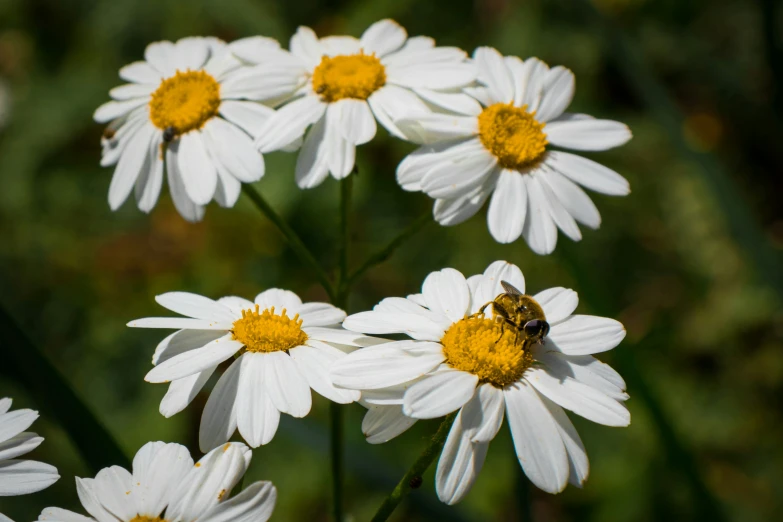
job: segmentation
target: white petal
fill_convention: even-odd
[[[358,400],[360,396],[359,391],[336,388],[332,382],[329,371],[334,362],[343,358],[347,354],[322,342],[317,348],[309,346],[299,346],[289,351],[291,357],[294,361],[300,373],[306,380],[310,388],[324,397],[339,404],[348,404]]]
[[[98,499],[95,489],[95,479],[84,479],[76,477],[76,479],[78,497],[87,512],[91,514],[94,518],[100,522],[114,522],[117,518],[108,512]]]
[[[558,228],[566,235],[573,240],[577,241],[581,240],[581,233],[576,222],[570,214],[561,203],[559,199],[552,189],[550,185],[545,182],[545,178],[550,174],[546,166],[542,166],[542,168],[531,175],[533,179],[532,182],[538,184],[545,195],[547,203],[552,219]]]
[[[468,154],[477,152],[482,145],[476,137],[468,140],[448,141],[421,146],[413,152],[405,157],[398,166],[396,172],[397,181],[404,190],[411,191],[420,191],[423,178],[433,169],[442,163],[459,161]]]
[[[339,36],[330,36],[319,39],[325,50],[325,54],[330,56],[352,54],[358,54],[361,50],[361,44],[359,40],[351,36]]]
[[[367,100],[377,120],[393,135],[401,139],[408,139],[405,135],[396,125],[396,120],[413,115],[426,114],[430,112],[427,106],[419,97],[409,90],[395,85],[387,84],[374,92]]]
[[[283,352],[273,352],[264,355],[265,359],[265,384],[267,392],[276,408],[280,411],[299,418],[306,416],[311,409],[312,399],[310,388],[307,382],[290,356]]]
[[[179,167],[179,139],[177,141],[168,145],[166,153],[166,167],[167,171],[169,188],[173,202],[178,212],[187,220],[191,222],[197,222],[203,219],[205,209],[203,205],[198,205],[191,200],[187,194],[183,177]]]
[[[456,89],[470,84],[476,79],[477,73],[476,67],[472,63],[464,62],[428,61],[423,63],[417,62],[401,65],[389,65],[386,70],[389,83],[412,89],[421,88],[444,90]]]
[[[493,48],[487,47],[478,47],[474,53],[474,60],[478,69],[478,80],[486,84],[494,101],[499,102],[511,102],[514,97],[514,86],[511,74],[504,61],[503,57],[498,51]]]
[[[140,84],[157,84],[163,79],[162,75],[146,62],[144,61],[137,61],[122,67],[119,72],[119,77],[124,80]]]
[[[155,383],[168,382],[201,372],[213,367],[228,359],[245,346],[240,342],[232,339],[230,334],[209,343],[203,347],[188,351],[162,362],[154,368],[145,376],[145,381]]]
[[[482,111],[481,105],[472,97],[463,93],[448,93],[425,88],[418,88],[413,91],[427,102],[437,106],[448,111],[471,116],[478,116]]]
[[[232,100],[221,100],[219,112],[225,119],[238,126],[252,137],[257,137],[267,120],[273,115],[275,111],[269,107],[256,102]]]
[[[329,165],[329,170],[336,179],[343,179],[353,170],[355,162],[355,145],[344,138],[343,126],[341,122],[341,112],[336,104],[330,104],[326,112],[325,131],[325,138],[328,150],[327,161]]]
[[[474,395],[478,381],[478,376],[464,371],[453,370],[442,372],[426,377],[409,388],[404,395],[403,412],[408,416],[421,419],[437,418],[448,414],[462,407]]]
[[[133,489],[133,478],[129,471],[118,466],[113,466],[99,471],[95,479],[94,485],[96,496],[104,507],[121,520],[129,520],[136,516],[137,512],[137,508],[136,501]]]
[[[543,403],[549,410],[557,425],[558,431],[561,437],[569,457],[569,482],[577,487],[581,487],[583,483],[587,478],[589,474],[589,463],[585,448],[576,430],[564,410],[545,397],[541,397]]]
[[[180,144],[178,153],[179,167],[184,183],[185,190],[189,198],[196,204],[205,205],[214,197],[218,178],[216,169],[208,154],[201,132],[197,130],[186,133],[180,137]]]
[[[592,120],[562,121],[550,121],[545,128],[548,140],[552,145],[576,150],[593,151],[602,151],[623,145],[631,139],[632,135],[630,130],[625,124],[610,120],[590,119]]]
[[[263,482],[259,481],[248,486],[238,494],[215,506],[205,514],[199,518],[199,522],[266,522],[271,516],[275,506],[278,492],[271,482]]]
[[[483,465],[488,447],[488,443],[476,443],[471,440],[470,433],[464,430],[462,424],[463,415],[462,410],[456,417],[450,431],[439,460],[436,472],[436,489],[439,499],[443,502],[450,505],[457,503],[469,492]]]
[[[472,442],[485,443],[492,441],[501,427],[504,416],[505,403],[502,391],[490,384],[481,384],[473,396],[463,407],[461,413],[462,426]]]
[[[209,55],[209,48],[204,38],[198,37],[186,37],[177,41],[175,45],[175,53],[177,61],[177,66],[183,70],[195,70],[201,68],[205,63]]]
[[[233,41],[229,45],[230,52],[242,60],[251,63],[261,63],[267,60],[271,57],[277,57],[281,50],[280,43],[271,37],[253,36],[243,38]]]
[[[221,84],[221,99],[245,99],[257,101],[265,101],[271,105],[278,100],[289,98],[306,82],[306,70],[297,62],[288,60],[284,61],[274,61],[260,65],[240,68],[227,74]]]
[[[290,40],[290,47],[291,53],[302,60],[308,67],[313,68],[319,64],[326,51],[313,30],[308,27],[300,26]]]
[[[522,174],[516,171],[503,169],[496,186],[490,203],[487,218],[489,230],[495,240],[501,243],[510,243],[518,239],[522,232],[527,210],[527,190]]]
[[[507,416],[517,456],[524,471],[533,484],[546,492],[555,493],[562,491],[567,484],[569,472],[568,454],[559,433],[557,424],[533,387],[523,381],[504,389]]]
[[[162,142],[162,134],[155,132],[150,143],[147,161],[141,171],[135,185],[135,195],[137,202],[138,208],[144,212],[150,212],[155,205],[159,197],[163,182],[164,156],[161,148]]]
[[[382,405],[370,405],[363,419],[361,429],[366,438],[367,442],[371,444],[379,444],[387,442],[401,434],[415,424],[416,419],[405,416],[402,411],[402,407],[398,405],[380,406]]]
[[[536,119],[539,121],[547,122],[561,115],[570,104],[574,94],[575,88],[575,81],[574,74],[568,69],[561,66],[550,68],[544,81],[542,97],[540,102],[536,110]]]
[[[67,510],[52,507],[48,507],[43,510],[39,516],[38,522],[95,522],[95,520]],[[12,520],[0,514],[0,522],[13,522]]]
[[[618,345],[626,335],[625,329],[621,323],[612,319],[594,316],[582,315],[572,315],[560,323],[553,325],[548,338],[562,352],[569,355],[587,355],[607,351]]]
[[[369,142],[375,136],[376,130],[376,122],[367,101],[347,98],[334,103],[334,107],[339,110],[339,128],[344,139],[355,145],[360,145]]]
[[[242,366],[239,379],[237,405],[237,426],[241,435],[248,443],[253,448],[269,443],[275,435],[279,424],[280,412],[273,404],[269,395],[266,390],[265,379],[265,355],[251,353],[242,357]]]
[[[185,292],[169,292],[155,297],[157,303],[173,312],[189,317],[207,320],[213,320],[225,322],[233,322],[239,318],[223,305],[211,299],[197,294]]]
[[[129,141],[122,153],[111,181],[108,198],[109,204],[113,211],[119,208],[129,195],[142,170],[150,168],[149,160],[150,156],[150,144],[156,131],[155,127],[150,124],[144,124]]]
[[[93,115],[93,119],[98,123],[105,123],[125,115],[145,104],[149,99],[145,97],[121,101],[110,101],[105,103],[97,108]]]
[[[216,366],[197,373],[171,382],[166,394],[160,404],[159,411],[164,417],[169,418],[185,409],[198,394],[214,372],[218,366]]]
[[[455,198],[437,199],[433,207],[433,217],[440,224],[444,226],[451,226],[459,224],[470,218],[478,212],[491,194],[500,172],[500,169],[493,169],[490,175],[484,183],[473,193]]]
[[[474,193],[478,188],[484,184],[493,173],[497,165],[497,159],[482,147],[478,147],[474,150],[466,151],[464,155],[460,157],[446,159],[435,166],[421,179],[421,190],[433,198],[453,198]]]
[[[128,323],[128,327],[145,328],[189,329],[208,330],[231,330],[232,326],[232,322],[206,321],[208,320],[174,317],[152,317],[150,318],[144,318],[135,320]]]
[[[135,499],[137,514],[155,518],[161,514],[170,500],[170,496],[183,478],[187,475],[194,463],[187,448],[179,444],[167,444],[160,442],[151,442],[144,445],[136,454],[133,461],[132,495]]]
[[[340,324],[345,319],[346,315],[344,311],[328,303],[321,303],[314,302],[310,303],[306,303],[294,309],[303,321],[302,327],[306,328],[318,326],[331,326]]]
[[[329,343],[335,343],[350,346],[365,346],[370,339],[374,339],[361,334],[344,329],[340,327],[310,327],[302,327],[309,340],[314,340]]]
[[[55,467],[50,465],[34,461],[22,460],[7,460],[0,462],[0,496],[24,495],[40,491],[48,487],[58,480],[59,476]]]
[[[292,311],[301,307],[302,303],[301,299],[294,292],[287,290],[272,288],[258,294],[255,298],[254,302],[259,305],[261,310],[268,309],[275,307],[277,316],[282,313],[282,309],[286,309]]]
[[[524,237],[532,251],[540,255],[545,255],[554,251],[557,240],[557,228],[552,216],[547,197],[540,183],[528,174],[524,179],[527,187],[528,197],[528,210],[523,230]]]
[[[422,376],[434,369],[445,359],[440,345],[436,343],[409,341],[398,341],[361,349],[356,351],[333,363],[330,374],[334,384],[341,387],[360,390],[369,389],[379,389],[404,383]]]
[[[502,281],[506,281],[519,290],[523,295],[525,292],[525,280],[521,270],[517,266],[505,261],[495,261],[487,267],[483,274],[481,279],[476,288],[471,306],[471,312],[474,313],[483,305],[492,301],[499,295],[505,292],[501,283]]]
[[[252,142],[248,136],[234,125],[220,118],[213,118],[204,126],[203,133],[204,142],[208,144],[210,153],[221,163],[232,176],[245,183],[252,183],[262,178],[265,172],[265,166],[263,158],[254,147]]]
[[[536,301],[540,304],[544,311],[547,321],[552,324],[562,321],[572,314],[578,304],[578,295],[575,291],[561,287],[555,287],[540,292],[533,296]]]
[[[232,489],[239,481],[247,469],[252,450],[240,443],[229,443],[213,450],[201,459],[196,465],[191,468],[190,472],[180,484],[165,515],[168,520],[187,521],[194,521],[201,518],[208,510],[218,504],[224,497],[228,497]]]
[[[313,188],[321,184],[327,178],[329,171],[329,144],[326,139],[326,118],[321,118],[314,124],[308,132],[305,139],[301,150],[298,155],[295,170],[295,177],[298,186],[303,189]]]
[[[475,136],[478,132],[478,119],[471,116],[456,116],[432,113],[428,115],[416,115],[412,117],[398,119],[395,123],[406,139],[420,144],[433,143],[438,141]]]
[[[556,151],[549,151],[546,162],[559,172],[573,181],[587,188],[603,194],[620,196],[630,194],[630,187],[628,181],[616,172],[587,158],[564,152]]]
[[[458,321],[464,318],[470,304],[470,294],[465,277],[459,271],[449,268],[430,273],[423,283],[422,292],[428,307],[433,312],[444,315],[454,322]]]
[[[367,54],[375,53],[379,58],[398,49],[404,44],[407,38],[407,33],[404,28],[391,19],[385,19],[374,23],[364,32],[360,40],[361,46]]]
[[[240,358],[232,363],[219,379],[211,393],[203,410],[199,433],[199,446],[202,452],[206,452],[228,441],[235,431],[237,426],[237,401],[238,387],[241,370],[241,360],[247,354],[243,354]]]
[[[12,404],[12,399],[5,397],[7,398],[4,398],[0,399],[0,414],[3,414],[9,411]]]
[[[36,435],[35,433],[23,432],[6,440],[0,444],[0,461],[12,459],[30,452],[39,446],[43,442],[44,438]]]
[[[559,405],[594,422],[610,426],[626,426],[630,424],[630,414],[624,405],[601,392],[566,375],[554,375],[549,372],[557,370],[550,365],[546,370],[541,368],[531,368],[524,377],[540,392]]]
[[[404,333],[417,340],[439,341],[451,323],[445,317],[440,321],[435,321],[431,318],[419,314],[409,313],[367,312],[350,315],[343,323],[344,328],[354,331],[370,334]]]
[[[0,442],[4,442],[21,433],[31,426],[38,417],[38,412],[27,409],[22,409],[6,413],[0,415]]]
[[[177,69],[175,45],[168,41],[152,42],[145,48],[145,60],[159,72],[164,77],[173,76]]]
[[[527,106],[528,111],[535,111],[540,103],[544,81],[548,74],[549,68],[546,64],[537,58],[533,57],[523,61],[516,57],[505,57],[505,62],[511,73],[515,87],[515,92],[513,104],[517,107]]]
[[[538,349],[533,357],[552,374],[564,379],[569,377],[595,389],[613,399],[619,401],[626,401],[629,397],[625,391],[625,384],[621,377],[609,366],[590,356],[567,356],[558,352]]]
[[[304,135],[306,128],[322,117],[326,109],[326,105],[316,96],[306,96],[288,103],[278,110],[268,119],[259,133],[256,140],[256,146],[264,153],[274,151],[286,146],[298,138]]]
[[[573,182],[555,170],[548,169],[545,176],[541,176],[541,180],[546,183],[562,205],[575,220],[591,228],[596,229],[600,226],[601,218],[596,206],[583,190]]]
[[[143,97],[147,97],[156,89],[157,85],[132,83],[130,84],[125,84],[111,89],[109,92],[110,97],[116,100],[125,100]]]

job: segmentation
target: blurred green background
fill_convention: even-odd
[[[497,245],[486,230],[485,212],[452,229],[430,225],[381,266],[367,273],[351,297],[350,312],[366,309],[383,297],[415,292],[428,272],[451,265],[467,275],[480,272],[492,261],[503,258],[522,266],[532,293],[551,286],[569,286],[580,292],[580,312],[618,317],[628,328],[627,340],[601,358],[621,371],[628,381],[633,422],[628,429],[607,428],[574,418],[591,458],[591,476],[582,490],[571,487],[557,497],[532,490],[534,520],[551,521],[774,520],[783,512],[783,326],[781,295],[783,92],[779,2],[768,0],[527,0],[378,0],[372,1],[174,0],[0,0],[0,96],[10,102],[0,115],[0,301],[130,455],[149,439],[182,442],[197,452],[196,433],[205,396],[168,421],[157,412],[166,387],[143,382],[155,346],[165,333],[127,329],[127,320],[166,313],[152,299],[164,291],[186,290],[214,297],[233,294],[249,297],[272,285],[292,289],[308,300],[324,300],[324,293],[274,229],[243,196],[233,210],[210,206],[203,224],[189,225],[175,213],[166,189],[149,217],[129,203],[113,214],[106,201],[112,170],[99,168],[101,126],[92,123],[92,110],[105,101],[122,65],[140,59],[149,41],[210,34],[228,40],[261,33],[286,42],[298,25],[312,25],[318,33],[359,34],[378,18],[394,17],[413,35],[424,34],[468,50],[490,44],[505,54],[536,57],[572,68],[578,80],[573,110],[624,121],[634,130],[634,140],[617,150],[590,156],[626,175],[634,192],[624,199],[593,195],[605,222],[599,231],[584,230],[579,245],[561,236],[555,254],[538,258],[521,242]],[[328,521],[330,501],[326,400],[317,397],[312,414],[302,421],[286,417],[272,443],[255,451],[249,480],[270,479],[280,488],[275,521]],[[413,147],[380,131],[374,142],[359,148],[354,209],[354,266],[432,206],[426,195],[405,193],[395,184],[394,167]],[[394,521],[519,521],[521,478],[506,427],[491,446],[486,464],[467,500],[452,508],[437,503],[431,473],[395,514]],[[35,495],[0,499],[0,511],[20,522],[34,520],[43,507],[55,505],[81,511],[72,477],[93,476],[62,426],[7,365],[11,352],[25,348],[7,338],[0,339],[0,396],[13,396],[16,406],[42,410],[43,416],[32,428],[47,439],[30,457],[57,465],[63,478],[53,487]],[[426,421],[385,446],[366,445],[359,429],[363,408],[347,406],[347,507],[353,521],[367,521],[437,426]],[[257,186],[332,270],[336,261],[339,185],[332,179],[315,189],[301,192],[293,181],[294,154],[267,155],[267,175]]]

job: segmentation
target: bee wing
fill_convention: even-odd
[[[525,295],[515,287],[506,281],[501,281],[501,284],[504,289],[508,294],[521,296]]]

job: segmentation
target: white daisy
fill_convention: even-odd
[[[457,270],[447,269],[428,275],[421,294],[382,300],[372,311],[351,315],[344,323],[345,328],[372,334],[403,333],[413,338],[356,351],[334,364],[330,375],[337,386],[362,391],[364,402],[387,400],[386,405],[401,404],[405,414],[415,419],[437,418],[459,410],[438,463],[435,485],[440,499],[450,505],[461,500],[471,487],[483,464],[488,446],[507,415],[519,462],[532,483],[551,494],[563,490],[567,482],[580,486],[589,473],[587,455],[579,437],[563,409],[570,410],[590,420],[610,426],[627,426],[631,417],[622,402],[628,398],[623,380],[616,372],[590,355],[614,348],[626,335],[622,325],[613,319],[572,314],[578,303],[576,292],[563,288],[552,288],[532,296],[529,307],[539,307],[551,327],[543,342],[530,346],[514,327],[500,326],[490,305],[482,316],[481,307],[505,292],[500,281],[508,282],[524,293],[525,282],[520,269],[501,260],[490,265],[483,274],[466,279]]]
[[[552,150],[549,146],[586,151],[606,150],[626,143],[632,137],[627,125],[609,120],[599,120],[585,114],[564,113],[574,94],[574,74],[561,66],[550,68],[536,57],[523,61],[516,57],[504,57],[495,49],[483,47],[475,50],[474,59],[479,71],[478,80],[483,86],[464,89],[476,99],[454,110],[454,115],[441,114],[418,115],[397,122],[409,139],[425,144],[403,160],[397,168],[397,180],[406,191],[422,191],[436,199],[433,212],[436,220],[443,225],[455,225],[473,216],[492,193],[488,214],[488,226],[493,238],[502,243],[511,243],[523,235],[533,252],[546,255],[555,249],[558,228],[575,242],[582,238],[577,222],[598,229],[601,219],[595,206],[579,185],[607,195],[627,195],[630,191],[628,182],[617,173],[589,159],[563,151]]]
[[[95,121],[109,124],[104,134],[101,166],[117,165],[109,190],[109,206],[115,211],[134,190],[139,209],[147,213],[155,206],[162,186],[164,162],[173,201],[180,214],[189,221],[199,221],[203,217],[205,205],[215,198],[221,206],[232,207],[238,198],[242,182],[255,182],[264,175],[264,161],[253,145],[253,138],[274,109],[255,102],[277,103],[305,79],[291,77],[291,84],[281,85],[278,78],[269,79],[264,73],[263,64],[245,68],[231,51],[237,50],[271,57],[282,52],[275,40],[259,37],[243,39],[228,45],[214,38],[189,37],[173,43],[165,41],[150,44],[145,50],[145,60],[126,65],[119,72],[120,77],[130,83],[112,89],[109,94],[113,99],[97,109],[94,115]]]
[[[28,409],[9,411],[12,404],[11,398],[2,398],[0,402],[0,496],[13,496],[34,493],[47,488],[60,478],[56,468],[48,464],[27,460],[21,460],[17,458],[35,449],[43,442],[43,438],[34,433],[25,431],[38,417],[38,413]],[[0,521],[9,520],[0,513]]]
[[[428,104],[447,108],[458,107],[471,99],[456,90],[473,82],[476,76],[475,68],[468,60],[465,52],[455,47],[436,47],[433,39],[426,37],[408,37],[405,29],[392,20],[382,20],[368,27],[360,39],[348,36],[332,36],[319,39],[311,28],[300,27],[290,42],[291,53],[286,63],[296,67],[309,78],[307,84],[297,92],[298,99],[283,106],[267,121],[256,142],[262,153],[278,150],[304,135],[310,126],[297,160],[296,179],[301,188],[310,188],[318,185],[331,173],[337,180],[346,177],[354,167],[356,146],[369,142],[376,135],[376,119],[393,135],[406,138],[393,121],[403,115],[420,112],[429,112]],[[239,51],[238,55],[249,62],[257,59],[251,54]],[[280,77],[286,79],[287,72]]]
[[[156,299],[159,304],[188,318],[147,318],[129,322],[130,327],[178,329],[158,345],[153,358],[154,367],[144,379],[154,383],[172,382],[160,406],[161,413],[168,418],[184,409],[193,399],[221,363],[238,356],[220,377],[207,402],[202,416],[199,439],[202,450],[206,451],[228,441],[236,429],[253,448],[270,442],[276,432],[281,412],[297,417],[305,417],[311,409],[311,389],[330,400],[343,404],[359,400],[359,392],[334,387],[329,378],[329,365],[357,347],[383,342],[341,329],[340,324],[346,316],[343,311],[327,303],[303,303],[292,291],[270,289],[258,295],[253,302],[237,297],[224,297],[215,301],[195,294],[176,292],[160,295]]]
[[[242,443],[228,443],[211,451],[195,464],[186,447],[176,443],[149,442],[139,450],[134,458],[132,473],[118,466],[102,469],[94,479],[76,478],[78,496],[84,508],[92,517],[88,517],[66,510],[52,507],[44,509],[38,518],[39,522],[226,522],[266,522],[274,510],[277,494],[276,489],[270,482],[260,481],[247,486],[231,498],[231,491],[247,471],[253,452]]]

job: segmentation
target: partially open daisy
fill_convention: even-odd
[[[211,451],[195,464],[186,447],[173,443],[151,442],[144,445],[135,455],[132,472],[117,466],[102,469],[94,479],[76,478],[77,491],[82,504],[91,517],[86,517],[68,510],[52,507],[44,509],[38,518],[39,522],[154,522],[213,522],[242,521],[265,522],[270,518],[275,506],[277,493],[271,482],[261,481],[249,485],[232,497],[231,492],[247,471],[252,455],[251,449],[240,443],[228,443]]]
[[[38,417],[38,413],[28,409],[9,411],[12,404],[11,398],[2,398],[0,402],[0,496],[13,496],[34,493],[47,488],[59,479],[57,469],[49,464],[28,460],[20,460],[16,458],[32,451],[45,440],[34,433],[26,431]],[[0,520],[8,520],[1,513]]]
[[[309,80],[306,86],[297,92],[298,99],[283,106],[268,120],[255,142],[263,153],[280,149],[307,134],[297,160],[296,179],[301,188],[310,188],[318,185],[331,173],[337,180],[346,177],[354,167],[356,146],[369,142],[376,134],[376,119],[394,135],[405,138],[393,121],[405,114],[429,111],[427,103],[447,107],[464,102],[465,95],[455,91],[475,81],[476,73],[465,52],[453,47],[436,47],[433,39],[425,37],[408,38],[406,30],[391,20],[382,20],[369,27],[359,39],[348,36],[332,36],[319,39],[310,28],[300,27],[291,40],[290,64],[297,65]],[[253,61],[254,56],[241,52],[242,59]],[[283,72],[280,77],[285,78],[288,72]]]
[[[206,451],[228,441],[236,429],[253,448],[268,443],[276,433],[281,412],[297,417],[305,417],[311,409],[311,389],[330,400],[343,404],[359,400],[359,392],[334,387],[329,378],[329,366],[357,347],[381,341],[341,329],[340,324],[346,316],[343,311],[327,303],[304,303],[291,291],[270,289],[258,295],[254,302],[238,297],[224,297],[215,301],[195,294],[176,292],[160,295],[156,299],[159,304],[188,318],[167,317],[139,319],[128,323],[132,327],[178,329],[158,345],[152,362],[157,366],[146,375],[146,381],[156,383],[172,382],[160,406],[161,413],[167,418],[182,410],[189,404],[222,362],[237,357],[221,376],[207,401],[202,417],[199,437],[202,450]]]
[[[525,282],[520,269],[500,260],[490,265],[483,274],[466,279],[457,270],[445,269],[427,276],[422,293],[404,298],[385,298],[371,311],[348,316],[343,327],[359,332],[374,334],[405,333],[413,339],[358,350],[334,364],[330,375],[337,386],[363,391],[363,401],[386,401],[386,405],[401,404],[405,414],[415,419],[437,418],[459,410],[438,463],[435,486],[442,502],[457,503],[468,492],[482,466],[490,441],[495,437],[506,414],[522,469],[536,486],[552,494],[563,490],[568,481],[579,486],[588,475],[588,459],[581,441],[563,409],[570,410],[590,420],[610,426],[627,426],[631,417],[622,402],[627,399],[624,380],[613,370],[591,355],[614,348],[626,334],[620,322],[605,318],[572,314],[578,303],[576,292],[563,288],[552,288],[526,298],[527,307],[536,309],[551,329],[535,329],[546,334],[540,342],[528,343],[526,335],[510,324],[499,321],[493,305],[481,308],[506,292],[500,283],[505,280],[524,294]]]
[[[511,243],[523,235],[534,253],[547,254],[555,250],[558,228],[574,241],[582,239],[577,222],[598,229],[601,220],[595,205],[579,185],[607,195],[626,195],[630,191],[628,182],[616,172],[584,157],[557,150],[551,147],[588,151],[601,151],[622,145],[632,137],[627,125],[609,120],[599,120],[584,114],[564,113],[574,95],[574,74],[561,66],[550,68],[540,60],[501,56],[495,49],[483,47],[476,50],[474,60],[479,70],[478,80],[483,86],[465,89],[475,98],[472,104],[464,104],[451,115],[441,113],[408,117],[397,123],[410,139],[424,145],[403,160],[397,168],[397,180],[405,190],[422,191],[435,199],[434,216],[441,225],[455,225],[473,216],[492,194],[488,212],[488,226],[493,238],[502,243]]]
[[[173,43],[165,41],[150,44],[145,51],[145,61],[135,62],[120,69],[120,77],[130,83],[111,89],[110,96],[114,99],[97,108],[94,115],[96,122],[109,124],[102,139],[103,149],[101,166],[117,165],[109,190],[109,205],[115,211],[134,190],[139,209],[148,213],[155,205],[161,189],[165,164],[172,198],[177,209],[186,220],[195,221],[202,219],[205,205],[215,198],[220,205],[232,207],[238,198],[242,182],[255,182],[264,175],[264,162],[252,142],[260,127],[274,111],[258,102],[277,103],[306,79],[289,76],[291,84],[281,84],[278,78],[271,79],[264,74],[263,65],[244,67],[231,51],[237,50],[271,58],[281,51],[276,40],[259,37],[244,39],[228,45],[214,38],[190,37]]]

